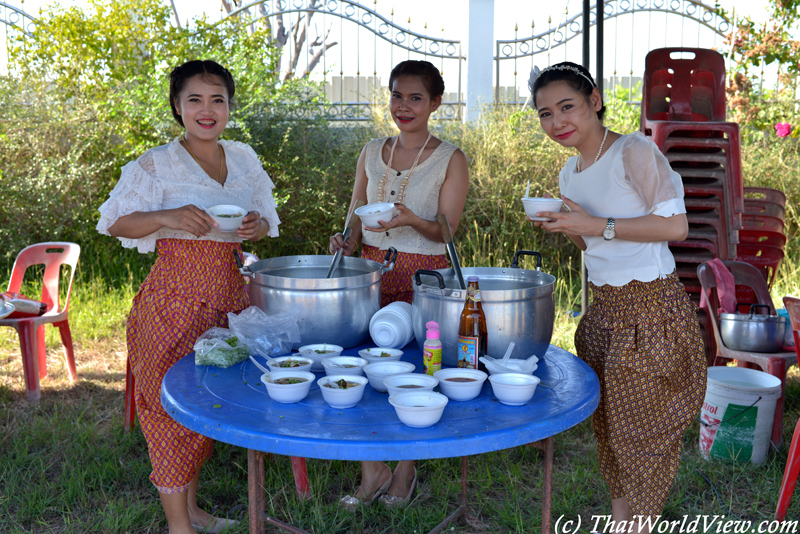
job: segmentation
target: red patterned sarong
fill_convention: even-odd
[[[392,271],[385,273],[382,277],[381,307],[396,301],[403,301],[412,304],[413,294],[412,284],[414,273],[419,269],[426,269],[431,270],[444,269],[448,267],[448,262],[445,255],[428,255],[398,252],[397,260]],[[367,245],[362,245],[361,257],[367,259],[383,263],[386,251]]]
[[[575,335],[576,353],[592,367],[600,379],[601,401],[593,416],[593,429],[597,441],[600,471],[610,489],[612,499],[627,497],[634,516],[657,516],[661,513],[679,464],[683,433],[697,416],[705,395],[706,385],[706,361],[695,308],[675,273],[667,277],[649,282],[633,281],[621,287],[592,285],[593,302],[581,320]]]
[[[135,402],[142,429],[147,441],[153,470],[149,478],[160,492],[169,494],[183,492],[211,453],[212,440],[184,428],[172,419],[160,405],[161,383],[166,372],[172,365],[192,351],[195,340],[212,326],[227,326],[227,313],[240,311],[250,305],[243,278],[235,265],[233,250],[241,252],[241,244],[199,240],[160,239],[157,243],[158,259],[134,299],[127,325],[128,355],[135,379]]]

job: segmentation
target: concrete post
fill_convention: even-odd
[[[471,122],[479,119],[481,107],[486,104],[491,104],[493,100],[493,70],[494,38],[493,34],[494,24],[494,0],[468,0],[468,22],[466,59],[466,107],[465,122]]]

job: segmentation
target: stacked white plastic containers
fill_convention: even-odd
[[[374,314],[370,322],[369,331],[372,339],[376,346],[387,348],[402,348],[414,338],[414,332],[411,318],[412,304],[397,301],[384,307]]]

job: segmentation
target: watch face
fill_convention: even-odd
[[[615,230],[612,228],[608,228],[608,227],[603,230],[603,237],[607,240],[613,239],[615,236]]]

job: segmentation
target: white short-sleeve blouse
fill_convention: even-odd
[[[672,170],[666,158],[652,142],[638,132],[618,138],[600,159],[582,172],[576,172],[577,156],[570,158],[558,177],[561,195],[577,203],[593,216],[621,219],[638,217],[652,214],[669,217],[686,212],[680,175]],[[607,241],[601,236],[582,236],[586,244],[585,259],[589,280],[596,285],[622,286],[633,280],[646,282],[665,277],[675,270],[675,262],[666,242],[640,243],[617,238]]]
[[[101,216],[96,228],[101,234],[110,235],[108,230],[120,217],[133,213],[178,208],[189,204],[208,207],[220,204],[230,204],[240,206],[248,211],[257,211],[270,225],[268,236],[277,237],[279,221],[272,192],[274,184],[263,168],[253,149],[249,145],[235,141],[219,140],[225,152],[225,159],[228,173],[224,185],[209,177],[176,138],[170,143],[149,150],[136,160],[124,165],[120,179],[107,200],[99,209]],[[137,247],[140,253],[154,252],[157,239],[165,238],[211,240],[225,242],[242,242],[237,233],[228,233],[215,230],[200,239],[184,231],[162,228],[152,234],[139,239],[119,238],[125,248]]]

